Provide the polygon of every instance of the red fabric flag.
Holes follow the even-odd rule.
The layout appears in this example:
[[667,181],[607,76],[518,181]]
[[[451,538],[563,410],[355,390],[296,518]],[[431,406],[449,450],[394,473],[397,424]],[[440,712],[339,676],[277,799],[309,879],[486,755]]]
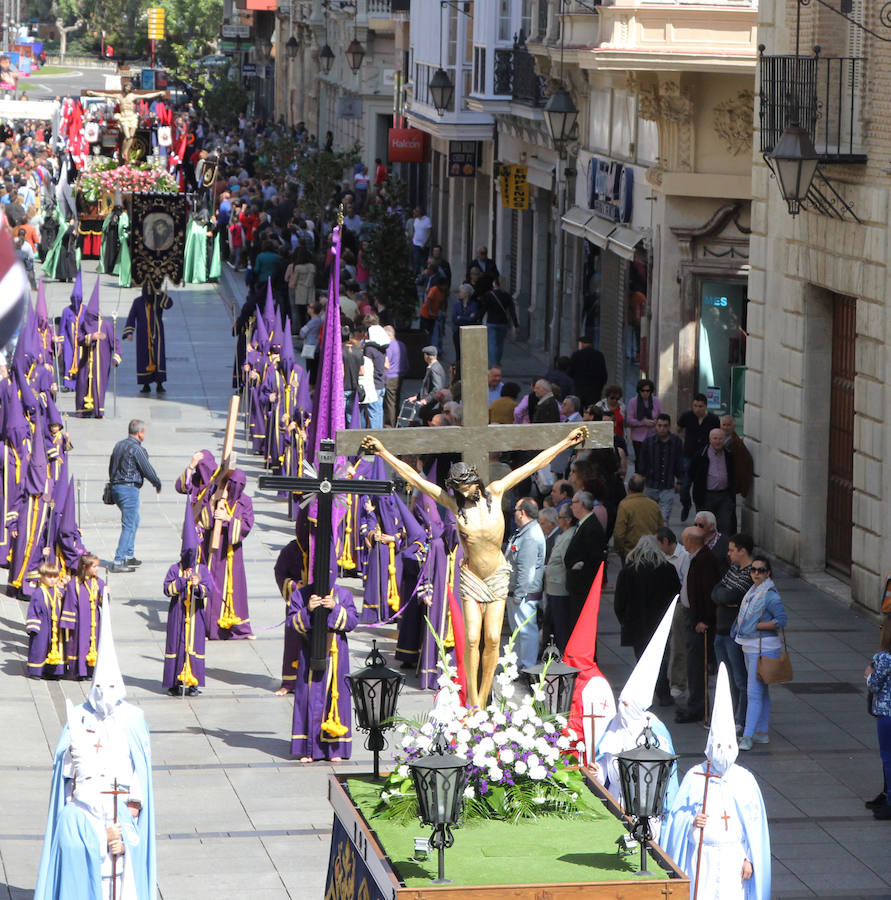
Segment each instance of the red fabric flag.
[[583,735],[582,718],[582,693],[585,686],[592,677],[602,674],[595,660],[597,633],[597,627],[600,605],[604,567],[602,563],[587,595],[583,609],[568,641],[564,655],[564,663],[580,670],[574,689],[569,722],[569,726],[579,738]]
[[452,620],[452,630],[454,635],[456,660],[460,690],[459,697],[462,705],[466,703],[467,679],[464,663],[465,649],[463,611],[453,593],[451,584],[447,584],[447,589],[449,608]]

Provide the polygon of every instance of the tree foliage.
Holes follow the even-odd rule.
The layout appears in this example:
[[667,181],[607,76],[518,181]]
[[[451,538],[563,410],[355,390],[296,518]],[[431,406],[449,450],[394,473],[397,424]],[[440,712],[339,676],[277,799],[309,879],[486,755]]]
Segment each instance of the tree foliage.
[[235,81],[229,80],[225,71],[216,70],[195,70],[190,73],[183,73],[179,70],[180,76],[196,90],[197,107],[206,114],[211,121],[227,125],[233,124],[241,113],[246,110],[250,94],[244,87],[240,79]]
[[373,227],[369,236],[369,248],[365,255],[371,278],[372,292],[389,311],[398,327],[408,327],[416,311],[417,297],[414,274],[411,265],[409,247],[400,210],[406,207],[408,201],[407,186],[396,176],[391,176],[385,184],[385,190],[389,203],[370,203],[366,208],[365,218]]

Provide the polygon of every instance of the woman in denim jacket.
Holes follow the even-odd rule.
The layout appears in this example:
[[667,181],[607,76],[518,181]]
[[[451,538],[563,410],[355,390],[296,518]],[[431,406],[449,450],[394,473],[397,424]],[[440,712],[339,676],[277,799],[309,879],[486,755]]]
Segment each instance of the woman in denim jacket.
[[[879,747],[884,770],[886,791],[891,781],[891,617],[885,617],[881,633],[881,649],[873,658],[872,662],[865,672],[868,688],[873,694],[873,713],[876,717]],[[885,792],[883,803],[872,808],[875,818],[885,820],[891,819],[891,805]]]
[[768,728],[771,704],[768,685],[759,680],[757,674],[758,655],[778,659],[783,648],[777,631],[786,625],[787,617],[779,594],[772,580],[770,562],[765,555],[754,555],[751,567],[751,576],[754,583],[742,599],[739,612],[730,634],[742,648],[747,671],[747,687],[748,701],[744,731],[739,743],[739,750],[750,751],[754,743],[769,743]]

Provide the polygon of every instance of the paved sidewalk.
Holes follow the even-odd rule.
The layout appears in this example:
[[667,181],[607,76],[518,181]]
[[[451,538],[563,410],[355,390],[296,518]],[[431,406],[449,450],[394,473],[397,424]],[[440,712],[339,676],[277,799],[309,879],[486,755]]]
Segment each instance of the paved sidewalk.
[[[144,709],[152,731],[160,893],[165,900],[242,897],[314,900],[322,898],[332,817],[326,799],[327,764],[304,766],[289,758],[291,700],[272,694],[279,683],[283,607],[271,570],[279,548],[290,539],[290,524],[274,496],[253,491],[258,523],[244,545],[256,642],[207,643],[207,686],[199,698],[171,699],[160,688],[167,603],[160,592],[164,572],[178,558],[183,499],[171,486],[194,450],[206,447],[219,454],[231,381],[231,313],[214,286],[174,291],[175,306],[166,316],[169,381],[165,398],[137,394],[132,345],[124,343],[125,360],[118,374],[117,416],[102,421],[70,419],[71,469],[80,485],[82,526],[86,545],[109,560],[119,533],[118,510],[102,506],[100,497],[110,449],[134,416],[147,421],[146,446],[165,486],[159,499],[149,487],[142,492],[142,520],[135,552],[145,562],[137,574],[111,576],[115,635],[131,701]],[[889,823],[874,821],[862,804],[882,786],[873,719],[866,715],[862,671],[878,639],[875,624],[796,578],[778,578],[789,612],[795,683],[774,689],[770,744],[740,757],[760,780],[771,819],[775,898],[891,896],[891,868],[888,864]],[[3,653],[0,681],[0,810],[0,898],[30,898],[41,852],[52,752],[64,719],[64,699],[83,700],[88,684],[32,681],[24,678],[24,603],[0,596],[0,637]],[[618,629],[608,592],[601,608],[599,655],[605,674],[620,688],[632,665],[631,649],[618,647]],[[665,716],[686,768],[700,760],[707,733],[698,725],[675,726],[669,709]],[[118,312],[119,334],[134,293],[109,286],[102,291],[103,313]],[[353,667],[362,666],[373,631],[359,628],[350,638]],[[428,708],[431,696],[407,687],[399,711],[409,714]],[[358,737],[353,759],[338,766],[343,771],[369,771],[371,758]],[[57,315],[67,302],[70,285],[48,285],[50,312]],[[519,352],[505,366],[512,379],[532,375]],[[255,456],[240,457],[252,486],[261,469]],[[392,661],[394,629],[375,634]],[[64,394],[61,408],[72,410],[74,394]],[[219,292],[232,296],[228,277]],[[95,276],[86,277],[87,297]]]

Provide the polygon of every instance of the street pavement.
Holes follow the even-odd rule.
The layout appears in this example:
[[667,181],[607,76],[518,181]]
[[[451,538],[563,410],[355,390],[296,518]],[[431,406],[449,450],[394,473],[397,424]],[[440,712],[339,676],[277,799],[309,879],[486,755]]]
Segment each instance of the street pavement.
[[[219,456],[231,390],[233,297],[243,289],[227,268],[222,284],[172,291],[175,307],[165,314],[169,392],[162,398],[137,394],[133,345],[124,343],[124,361],[118,373],[116,407],[109,394],[106,420],[68,420],[85,545],[107,561],[112,558],[119,532],[118,510],[100,503],[109,452],[133,417],[147,422],[146,446],[165,486],[159,497],[146,485],[135,554],[144,561],[137,573],[110,575],[115,636],[130,700],[144,710],[152,732],[160,896],[166,899],[291,898],[314,900],[323,896],[332,816],[327,803],[326,778],[332,772],[369,772],[371,756],[356,734],[353,759],[333,767],[322,763],[303,765],[289,757],[292,699],[275,696],[281,664],[283,603],[275,588],[272,568],[279,549],[292,537],[284,504],[255,488],[261,461],[246,453],[242,432],[236,445],[253,490],[257,524],[244,544],[255,641],[207,643],[207,684],[199,697],[174,700],[160,687],[167,603],[162,596],[163,575],[179,554],[183,499],[171,486],[195,449],[209,448]],[[790,685],[772,688],[771,743],[739,757],[759,778],[771,823],[775,898],[891,896],[891,872],[887,852],[891,823],[876,822],[862,804],[882,787],[874,721],[866,713],[863,670],[877,643],[876,622],[801,580],[781,573],[777,580],[789,613],[789,642],[797,679]],[[64,720],[65,698],[81,703],[89,683],[36,681],[25,678],[24,603],[0,595],[0,636],[3,652],[0,680],[0,811],[0,898],[31,898],[42,846],[52,753]],[[599,630],[599,663],[617,690],[634,663],[630,648],[620,648],[609,588],[602,603]],[[670,727],[684,770],[701,759],[707,732],[699,725],[674,725],[672,710],[658,710]],[[360,627],[350,637],[352,667],[361,667],[374,636],[391,662],[395,631]],[[102,314],[116,314],[119,335],[136,290],[121,291],[102,275]],[[526,384],[543,363],[515,344],[505,355],[505,377]],[[411,677],[400,704],[402,714],[418,713],[429,706],[431,695],[418,692]],[[70,285],[48,284],[49,311],[56,316],[68,301]],[[61,409],[72,412],[74,394],[62,394]],[[87,275],[83,290],[88,298],[96,275]]]

